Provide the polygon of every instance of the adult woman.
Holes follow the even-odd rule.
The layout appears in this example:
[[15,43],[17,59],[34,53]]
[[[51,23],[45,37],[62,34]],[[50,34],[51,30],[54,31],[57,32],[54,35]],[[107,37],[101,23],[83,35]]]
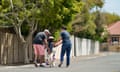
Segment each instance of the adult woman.
[[70,59],[71,45],[70,36],[69,32],[68,32],[66,27],[62,27],[61,30],[61,37],[59,41],[54,45],[57,46],[61,44],[62,44],[61,52],[60,59],[60,65],[59,63],[58,67],[62,67],[61,66],[63,63],[64,57],[65,52],[66,54],[67,59],[66,57],[67,60],[66,62],[66,66],[67,68],[70,64]]

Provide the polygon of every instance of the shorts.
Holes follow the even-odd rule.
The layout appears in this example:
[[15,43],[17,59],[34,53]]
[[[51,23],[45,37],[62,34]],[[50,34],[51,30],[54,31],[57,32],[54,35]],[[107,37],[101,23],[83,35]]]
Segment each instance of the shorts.
[[45,55],[45,52],[44,45],[37,44],[33,44],[34,52],[35,55]]

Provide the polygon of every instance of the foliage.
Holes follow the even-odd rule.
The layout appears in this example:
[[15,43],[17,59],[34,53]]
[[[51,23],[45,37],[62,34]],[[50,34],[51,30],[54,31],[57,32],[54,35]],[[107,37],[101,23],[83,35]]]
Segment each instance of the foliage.
[[[30,34],[25,32],[29,32],[29,31],[31,27],[29,26],[33,25],[29,23],[36,23],[38,20],[37,28],[39,31],[43,31],[46,28],[51,29],[49,30],[53,33],[59,29],[63,25],[65,25],[69,27],[70,30],[71,28],[70,21],[72,20],[75,15],[81,11],[83,4],[84,3],[80,1],[82,0],[35,0],[37,1],[31,0],[2,0],[2,4],[0,5],[1,15],[5,15],[9,13],[14,12],[13,16],[11,13],[12,16],[9,16],[9,18],[7,21],[4,17],[4,19],[0,20],[0,23],[3,25],[13,25],[13,23],[20,25],[18,23],[14,18],[15,16],[20,19],[18,21],[22,21],[21,29],[22,34],[26,36],[28,34]],[[14,2],[12,3],[14,4],[12,5],[10,1]],[[13,5],[13,10],[12,11],[12,7]],[[3,18],[3,16],[1,17]]]
[[[59,31],[62,25],[66,25],[68,28],[69,32],[73,33],[78,36],[92,39],[99,40],[101,39],[101,35],[105,30],[104,31],[104,26],[105,24],[109,24],[116,21],[120,20],[120,17],[115,14],[112,14],[101,12],[98,10],[97,9],[102,7],[104,3],[104,0],[1,0],[0,3],[0,25],[5,26],[12,26],[17,28],[13,28],[16,30],[16,34],[18,34],[17,29],[20,28],[21,32],[20,34],[24,37],[28,36],[33,30],[37,30],[35,28],[37,25],[37,29],[38,31],[42,31],[46,28],[48,28],[54,35],[57,39]],[[92,12],[90,11],[94,8],[96,8],[96,12]],[[71,22],[72,20],[72,24],[71,26]]]
[[103,22],[102,16],[98,16],[101,14],[99,12],[95,14],[93,14],[91,13],[91,9],[95,8],[96,6],[96,9],[101,8],[103,6],[104,2],[104,0],[86,0],[85,2],[84,0],[84,5],[80,13],[76,15],[75,20],[74,18],[72,25],[73,23],[74,33],[75,35],[81,37],[92,39],[96,40],[100,40],[101,34],[103,31],[104,30],[102,25],[104,21]]
[[103,16],[104,14],[105,20],[105,24],[108,25],[109,25],[115,22],[120,21],[120,16],[116,14],[113,13],[113,14],[105,12],[102,12]]
[[[51,29],[49,30],[53,33],[61,28],[62,25],[70,26],[70,22],[72,19],[74,15],[75,17],[75,14],[80,12],[83,4],[82,3],[80,0],[79,1],[75,0],[51,0],[46,3],[44,1],[43,5],[44,7],[41,11],[41,15],[42,17],[40,23],[41,21],[41,23],[40,27],[44,29],[45,28]],[[70,30],[70,27],[69,28]]]

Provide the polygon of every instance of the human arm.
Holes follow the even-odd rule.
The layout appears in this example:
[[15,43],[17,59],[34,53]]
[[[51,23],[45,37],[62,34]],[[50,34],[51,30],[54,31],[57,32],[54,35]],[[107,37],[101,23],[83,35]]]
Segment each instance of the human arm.
[[50,47],[49,49],[47,39],[44,39],[45,47],[48,51],[48,54],[50,54]]
[[55,47],[60,45],[61,43],[62,45],[62,39],[60,37],[59,39],[54,45]]

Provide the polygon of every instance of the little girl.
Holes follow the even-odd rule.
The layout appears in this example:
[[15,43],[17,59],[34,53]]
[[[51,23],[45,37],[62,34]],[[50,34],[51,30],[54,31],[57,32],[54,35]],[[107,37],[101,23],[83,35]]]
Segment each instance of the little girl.
[[49,50],[51,51],[48,52],[46,64],[49,65],[51,66],[49,67],[55,66],[55,51],[53,51],[54,43],[54,37],[53,36],[49,36],[48,41],[48,46],[50,49]]

